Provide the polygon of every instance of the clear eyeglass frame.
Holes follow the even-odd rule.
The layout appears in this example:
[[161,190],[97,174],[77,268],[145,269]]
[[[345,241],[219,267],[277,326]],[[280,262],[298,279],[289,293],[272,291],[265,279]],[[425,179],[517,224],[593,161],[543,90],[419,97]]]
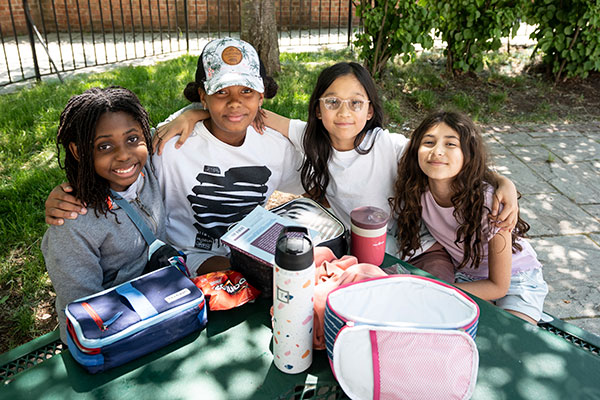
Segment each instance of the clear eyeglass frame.
[[348,109],[354,112],[358,112],[362,110],[364,105],[370,103],[370,100],[354,99],[342,99],[335,97],[325,97],[318,99],[323,102],[324,106],[327,110],[334,111],[340,109],[343,104],[347,103]]

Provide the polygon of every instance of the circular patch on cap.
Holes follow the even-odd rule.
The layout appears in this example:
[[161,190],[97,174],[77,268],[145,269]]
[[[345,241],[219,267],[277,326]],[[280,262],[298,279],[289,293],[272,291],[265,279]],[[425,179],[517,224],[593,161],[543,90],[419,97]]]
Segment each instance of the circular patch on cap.
[[225,63],[229,65],[235,65],[239,64],[242,60],[243,56],[241,50],[236,47],[232,46],[228,46],[230,47],[225,48],[222,53],[222,58]]

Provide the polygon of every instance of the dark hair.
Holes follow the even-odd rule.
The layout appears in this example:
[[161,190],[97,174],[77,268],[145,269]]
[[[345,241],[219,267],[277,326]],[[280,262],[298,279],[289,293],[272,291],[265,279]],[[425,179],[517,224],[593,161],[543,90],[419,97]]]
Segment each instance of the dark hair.
[[[421,196],[428,188],[428,177],[421,170],[418,160],[418,151],[423,135],[442,122],[459,134],[464,166],[454,179],[451,185],[453,195],[451,201],[455,209],[453,215],[459,223],[455,244],[463,243],[464,256],[458,268],[462,268],[472,262],[473,268],[477,268],[482,261],[483,249],[481,226],[484,213],[486,183],[497,189],[498,181],[488,165],[488,154],[480,132],[470,118],[463,114],[455,112],[438,111],[425,118],[412,134],[408,147],[399,163],[394,198],[390,199],[390,203],[398,219],[398,241],[400,251],[403,257],[411,256],[420,245],[419,233],[422,213]],[[518,237],[522,237],[529,229],[529,225],[519,217],[516,227],[512,233],[512,251],[521,250],[521,246],[516,241]]]
[[[118,86],[112,86],[107,88],[91,88],[79,95],[71,97],[61,114],[57,135],[57,146],[59,166],[65,170],[68,181],[73,187],[75,196],[90,207],[94,208],[97,216],[99,212],[106,215],[109,210],[107,200],[110,193],[109,181],[96,174],[94,166],[94,142],[98,121],[106,112],[124,112],[132,116],[141,126],[148,151],[152,155],[152,143],[148,113],[143,107],[135,94],[129,90]],[[69,148],[71,142],[77,146],[79,162]],[[61,146],[65,152],[64,166],[61,162]]]
[[[195,75],[195,82],[189,82],[183,92],[184,96],[191,102],[200,102],[200,97],[198,91],[200,89],[204,90],[204,82],[206,79],[206,72],[205,72],[202,60],[204,54],[204,50],[198,60],[197,69]],[[278,89],[278,85],[272,77],[267,75],[266,69],[259,57],[260,69],[260,76],[262,77],[264,86],[264,97],[268,99],[273,98],[277,93]]]
[[320,74],[309,101],[308,119],[303,144],[305,156],[301,169],[301,179],[304,190],[316,200],[321,201],[325,198],[326,190],[330,180],[328,168],[328,163],[332,153],[332,141],[329,133],[325,128],[321,119],[317,118],[317,112],[320,98],[336,79],[346,75],[353,75],[365,89],[373,111],[372,117],[354,140],[354,149],[361,154],[366,154],[371,150],[372,146],[367,149],[363,149],[359,147],[368,131],[383,125],[383,111],[375,83],[367,70],[359,64],[354,62],[340,62],[323,70]]

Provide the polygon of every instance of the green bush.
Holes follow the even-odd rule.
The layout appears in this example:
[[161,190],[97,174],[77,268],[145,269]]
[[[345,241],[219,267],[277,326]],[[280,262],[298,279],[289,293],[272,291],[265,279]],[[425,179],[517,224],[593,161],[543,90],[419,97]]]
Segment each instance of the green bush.
[[537,40],[536,50],[543,52],[543,63],[549,67],[557,82],[563,77],[568,78],[577,76],[584,78],[592,71],[600,71],[600,0],[531,0],[524,9],[527,22],[532,25],[537,25],[537,29],[530,36]]
[[433,44],[433,40],[430,34],[432,29],[432,22],[427,9],[421,5],[419,1],[377,0],[362,0],[355,2],[357,14],[363,21],[363,32],[356,35],[357,39],[354,43],[358,49],[360,59],[365,60],[365,65],[374,78],[379,79],[388,61],[401,54],[403,62],[409,61],[415,54],[414,44],[419,44],[424,48],[430,48]]
[[499,50],[501,43],[501,38],[515,35],[519,27],[522,14],[522,5],[524,0],[448,0],[444,1],[432,0],[419,0],[428,8],[432,15],[436,31],[447,45],[445,50],[447,70],[453,73],[482,70],[484,65],[483,57],[486,52]]
[[356,46],[359,52],[359,58],[365,59],[365,65],[376,79],[380,78],[388,60],[401,55],[403,63],[413,59],[416,44],[420,44],[422,48],[429,48],[433,45],[432,30],[448,44],[445,51],[447,70],[453,73],[472,71],[480,71],[484,65],[484,56],[487,52],[499,50],[501,43],[501,38],[515,35],[523,16],[522,5],[529,0],[448,0],[444,1],[432,0],[361,0],[356,2],[357,14],[363,21],[364,28],[362,33],[357,34]]

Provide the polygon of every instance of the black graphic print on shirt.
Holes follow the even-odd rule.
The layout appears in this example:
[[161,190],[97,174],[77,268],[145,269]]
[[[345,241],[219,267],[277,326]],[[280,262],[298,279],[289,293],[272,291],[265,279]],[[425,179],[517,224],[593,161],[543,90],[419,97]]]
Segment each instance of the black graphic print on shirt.
[[205,166],[204,171],[195,178],[199,184],[192,188],[193,194],[187,196],[194,212],[195,221],[194,225],[198,231],[196,239],[195,247],[203,249],[210,250],[214,241],[222,236],[230,225],[241,220],[258,205],[262,205],[266,200],[266,195],[268,188],[266,184],[272,172],[265,166],[233,167],[221,175],[219,167],[211,166]]

